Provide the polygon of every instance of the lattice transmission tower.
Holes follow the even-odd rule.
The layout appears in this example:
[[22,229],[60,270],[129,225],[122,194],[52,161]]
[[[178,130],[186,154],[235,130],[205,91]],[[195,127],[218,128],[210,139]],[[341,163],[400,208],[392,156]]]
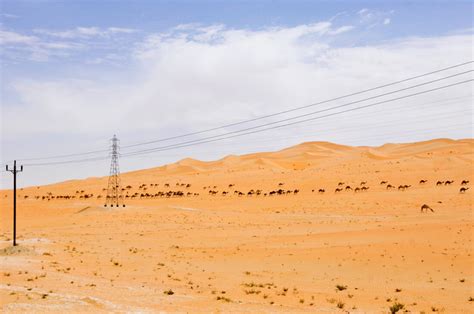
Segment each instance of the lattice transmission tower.
[[119,164],[118,160],[119,156],[119,141],[115,134],[111,140],[111,157],[110,176],[109,174],[107,193],[105,207],[109,206],[112,207],[121,205],[125,207],[121,186]]

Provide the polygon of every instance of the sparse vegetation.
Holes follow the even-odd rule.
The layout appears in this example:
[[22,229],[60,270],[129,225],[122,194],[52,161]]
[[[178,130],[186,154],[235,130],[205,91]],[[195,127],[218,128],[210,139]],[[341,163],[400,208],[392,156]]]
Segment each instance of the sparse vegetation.
[[217,295],[216,300],[221,301],[227,302],[231,302],[231,299],[223,296],[218,296]]
[[173,295],[174,293],[170,288],[169,290],[165,290],[163,293],[166,295]]
[[347,285],[338,285],[340,284],[336,285],[336,289],[339,291],[342,291],[347,289]]
[[261,293],[261,291],[259,290],[252,289],[248,290],[244,290],[244,291],[247,295],[250,294],[257,294],[257,295]]
[[394,314],[398,312],[404,308],[404,304],[398,303],[400,302],[395,302],[389,309],[392,314]]

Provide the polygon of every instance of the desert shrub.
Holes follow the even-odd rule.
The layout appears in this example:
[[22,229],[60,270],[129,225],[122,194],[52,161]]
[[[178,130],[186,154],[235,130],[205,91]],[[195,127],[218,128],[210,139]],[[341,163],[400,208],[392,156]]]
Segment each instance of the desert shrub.
[[398,302],[396,302],[389,308],[391,313],[394,314],[403,309],[404,307],[404,305]]
[[338,291],[342,291],[347,289],[347,286],[345,285],[338,285],[340,284],[336,285],[336,287]]

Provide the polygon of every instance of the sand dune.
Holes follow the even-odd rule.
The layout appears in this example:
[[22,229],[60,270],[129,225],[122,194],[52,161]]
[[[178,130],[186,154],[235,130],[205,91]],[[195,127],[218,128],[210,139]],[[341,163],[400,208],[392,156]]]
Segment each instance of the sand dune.
[[[0,302],[3,312],[107,312],[159,311],[173,312],[317,312],[389,313],[391,307],[401,304],[410,312],[470,313],[474,305],[473,213],[471,184],[473,180],[474,140],[436,139],[417,143],[387,144],[377,147],[353,147],[324,142],[308,142],[279,151],[225,157],[216,161],[201,161],[189,158],[165,166],[124,173],[122,179],[126,208],[103,208],[107,177],[75,180],[44,186],[25,188],[19,191],[18,218],[19,248],[10,249],[12,191],[0,191],[1,236],[0,241]],[[434,211],[420,212],[423,204],[429,205]],[[460,188],[470,188],[461,194]]]

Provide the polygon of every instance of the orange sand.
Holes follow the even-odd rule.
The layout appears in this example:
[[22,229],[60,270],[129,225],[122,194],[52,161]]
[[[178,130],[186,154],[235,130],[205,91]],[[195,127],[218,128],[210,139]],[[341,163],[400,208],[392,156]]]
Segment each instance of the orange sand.
[[[411,144],[389,144],[378,147],[352,147],[320,142],[306,143],[277,152],[227,157],[212,163],[188,159],[162,167],[122,174],[122,184],[128,195],[176,191],[192,194],[184,197],[126,198],[126,208],[103,208],[107,178],[91,178],[19,190],[18,217],[19,246],[11,250],[12,191],[0,191],[1,236],[0,241],[0,303],[3,312],[107,312],[153,311],[176,312],[306,312],[327,313],[347,311],[357,313],[386,313],[396,301],[412,312],[443,311],[447,313],[474,312],[473,225],[472,189],[460,194],[461,180],[473,181],[474,139],[456,140],[441,139]],[[268,196],[269,191],[298,189],[300,193]],[[366,181],[367,191],[344,190],[347,185],[361,188],[360,181]],[[436,212],[420,213],[420,206],[428,204]],[[438,181],[454,180],[453,184],[436,186]],[[386,181],[397,188],[388,190],[380,181]],[[261,191],[260,195],[246,195],[252,189]],[[340,182],[344,182],[342,192],[334,192]],[[398,185],[412,185],[404,191],[398,191]],[[76,197],[72,199],[57,199],[58,195]],[[137,188],[146,183],[146,190]]]

